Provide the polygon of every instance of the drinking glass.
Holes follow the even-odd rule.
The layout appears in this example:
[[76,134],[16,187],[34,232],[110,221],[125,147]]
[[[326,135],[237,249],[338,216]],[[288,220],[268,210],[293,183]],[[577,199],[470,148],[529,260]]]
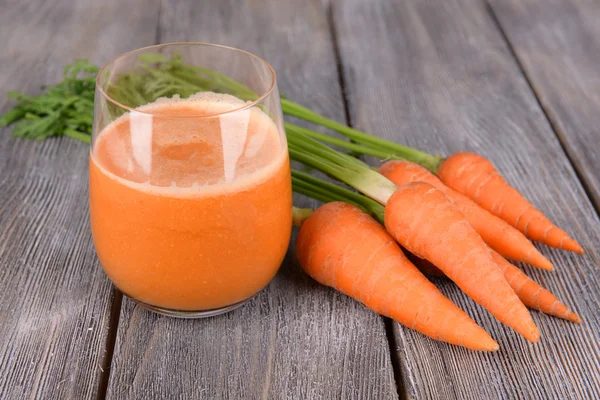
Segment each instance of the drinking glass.
[[153,311],[177,317],[191,318],[215,315],[238,307],[265,287],[275,275],[287,250],[291,229],[291,177],[279,95],[274,71],[264,60],[245,51],[207,43],[172,43],[144,48],[121,55],[104,66],[97,79],[93,136],[90,157],[90,210],[93,239],[103,269],[118,289],[137,303]]

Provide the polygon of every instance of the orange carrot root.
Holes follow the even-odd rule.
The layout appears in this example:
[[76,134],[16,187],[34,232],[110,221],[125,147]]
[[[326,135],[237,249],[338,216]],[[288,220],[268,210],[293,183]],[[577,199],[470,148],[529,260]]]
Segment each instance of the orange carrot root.
[[531,279],[518,268],[509,262],[496,252],[492,251],[492,257],[499,267],[504,273],[506,279],[526,306],[536,309],[547,314],[551,315],[577,323],[581,323],[581,319],[549,291],[544,288]]
[[[568,320],[579,324],[582,320],[549,291],[544,288],[531,279],[517,267],[510,263],[504,258],[492,250],[492,256],[494,260],[503,272],[505,278],[524,304],[528,307],[556,317]],[[408,253],[407,256],[412,263],[422,272],[427,275],[439,277],[445,275],[441,271],[427,260],[420,258]]]
[[487,246],[456,207],[443,193],[427,183],[413,182],[400,187],[388,200],[385,211],[385,225],[387,229],[401,245],[417,256],[428,260],[438,267],[468,295],[485,308],[503,323],[511,327],[530,341],[535,342],[539,340],[539,332],[527,309],[519,299],[492,258]]
[[554,225],[515,189],[509,185],[490,162],[482,156],[472,153],[465,153],[453,154],[443,162],[437,173],[442,182],[451,188],[465,195],[487,210],[503,219],[533,240],[539,241],[553,247],[580,253],[584,252],[583,248],[565,232]]
[[300,264],[309,275],[322,284],[332,287],[361,302],[374,311],[394,319],[403,325],[416,330],[432,338],[475,350],[494,351],[498,349],[498,345],[488,334],[447,298],[408,261],[394,240],[379,223],[357,208],[346,203],[334,202],[323,205],[305,220],[300,230],[296,246],[296,251]]
[[416,164],[404,161],[390,161],[381,166],[379,172],[399,186],[416,181],[425,182],[435,187],[444,193],[457,207],[464,215],[475,230],[490,247],[505,257],[530,264],[542,269],[554,270],[552,263],[546,259],[522,233],[501,219],[482,208],[470,199],[446,186],[441,180],[424,168]]

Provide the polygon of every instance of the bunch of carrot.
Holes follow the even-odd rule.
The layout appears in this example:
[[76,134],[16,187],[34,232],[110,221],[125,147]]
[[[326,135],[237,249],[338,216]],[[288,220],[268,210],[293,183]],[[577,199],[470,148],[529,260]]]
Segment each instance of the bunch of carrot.
[[[583,253],[581,246],[553,224],[503,179],[489,161],[476,154],[460,153],[444,159],[360,132],[314,113],[294,103],[296,116],[333,129],[349,138],[351,142],[288,123],[286,127],[290,157],[356,189],[359,193],[299,171],[292,171],[292,182],[295,191],[327,203],[314,212],[295,210],[295,223],[300,226],[296,252],[301,265],[318,282],[332,287],[363,303],[369,308],[433,338],[477,350],[495,351],[499,346],[490,336],[432,285],[420,271],[427,271],[445,275],[453,281],[470,297],[485,308],[499,320],[533,342],[538,341],[540,334],[525,306],[575,322],[580,322],[580,318],[551,293],[532,280],[505,258],[523,262],[547,270],[554,270],[553,266],[528,239],[537,240],[557,248]],[[389,160],[376,171],[359,159],[331,148],[323,142],[361,154]],[[410,262],[402,248],[409,251]]]

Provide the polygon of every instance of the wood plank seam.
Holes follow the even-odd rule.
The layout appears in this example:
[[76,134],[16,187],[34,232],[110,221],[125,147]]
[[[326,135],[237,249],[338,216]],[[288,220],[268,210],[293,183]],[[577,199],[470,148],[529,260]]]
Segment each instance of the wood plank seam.
[[105,353],[102,362],[102,368],[97,395],[97,400],[105,400],[110,376],[111,366],[112,362],[120,318],[123,294],[115,287],[109,320],[109,328],[106,340],[105,349]]
[[493,8],[487,0],[485,2],[486,9],[510,52],[510,53],[529,88],[534,96],[538,106],[539,107],[557,139],[565,156],[571,165],[586,195],[590,201],[597,214],[600,216],[600,202],[593,196],[590,183],[585,175],[573,160],[563,136],[560,133],[560,128],[557,124],[554,118],[549,115],[548,109],[541,100],[541,96],[534,83],[531,76],[527,71],[502,25]]
[[161,27],[160,20],[163,8],[164,1],[162,0],[159,3],[157,15],[156,28],[156,32],[154,40],[154,44],[159,44],[162,32],[161,31]]
[[327,22],[331,38],[334,56],[336,63],[336,67],[339,85],[343,102],[345,123],[349,126],[352,126],[351,115],[350,113],[347,89],[343,72],[343,67],[338,40],[335,28],[335,22],[333,16],[333,11],[331,3],[326,6]]
[[393,373],[396,384],[397,393],[400,400],[407,400],[409,397],[402,384],[403,380],[401,364],[398,355],[398,349],[399,349],[394,333],[394,322],[392,319],[383,317],[384,321],[385,328],[390,351],[390,357],[393,370]]

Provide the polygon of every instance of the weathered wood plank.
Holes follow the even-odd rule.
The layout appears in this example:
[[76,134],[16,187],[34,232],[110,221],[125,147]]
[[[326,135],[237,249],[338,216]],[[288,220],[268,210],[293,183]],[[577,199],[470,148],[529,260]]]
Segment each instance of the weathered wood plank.
[[542,105],[551,121],[572,162],[589,189],[597,210],[600,210],[600,157],[598,150],[600,143],[600,73],[598,69],[600,62],[600,2],[591,0],[554,0],[550,1],[530,0],[503,0],[491,2],[492,9],[498,20]]
[[[97,263],[89,228],[87,188],[88,145],[66,138],[37,142],[11,138],[9,129],[1,129],[0,134],[0,399],[88,399],[96,396],[101,375],[113,293],[112,287]],[[6,91],[14,90],[36,93],[41,85],[55,83],[61,79],[64,65],[79,57],[89,57],[92,62],[101,63],[121,52],[154,42],[159,2],[110,0],[102,2],[101,8],[95,1],[35,1],[4,1],[0,15],[0,34],[3,44],[0,54],[0,113],[7,111],[12,104],[6,100]]]
[[598,271],[600,222],[550,126],[483,2],[473,1],[375,1],[347,0],[334,3],[334,19],[350,103],[351,118],[356,126],[376,134],[433,152],[448,154],[462,150],[476,151],[490,158],[512,183],[553,220],[579,240],[588,252],[583,257],[541,246],[542,251],[555,263],[556,272],[546,272],[524,267],[533,278],[554,292],[584,318],[585,322],[580,326],[534,312],[534,318],[544,336],[537,345],[530,344],[500,324],[463,295],[448,281],[436,282],[446,294],[471,315],[499,341],[502,350],[496,354],[480,354],[436,342],[396,325],[395,330],[407,394],[416,399],[502,399],[510,398],[585,399],[600,397],[600,342],[600,275]]
[[[315,283],[303,273],[297,264],[292,246],[279,274],[267,289],[247,305],[229,314],[200,321],[183,321],[153,315],[125,299],[118,332],[107,397],[113,399],[187,398],[271,398],[275,399],[336,398],[390,399],[397,397],[384,326],[381,318],[350,299]],[[277,0],[240,2],[231,0],[218,2],[192,2],[166,1],[163,5],[160,26],[161,42],[186,41],[206,41],[239,47],[262,56],[275,67],[281,92],[335,118],[343,118],[343,108],[328,24],[319,1],[302,2]]]

